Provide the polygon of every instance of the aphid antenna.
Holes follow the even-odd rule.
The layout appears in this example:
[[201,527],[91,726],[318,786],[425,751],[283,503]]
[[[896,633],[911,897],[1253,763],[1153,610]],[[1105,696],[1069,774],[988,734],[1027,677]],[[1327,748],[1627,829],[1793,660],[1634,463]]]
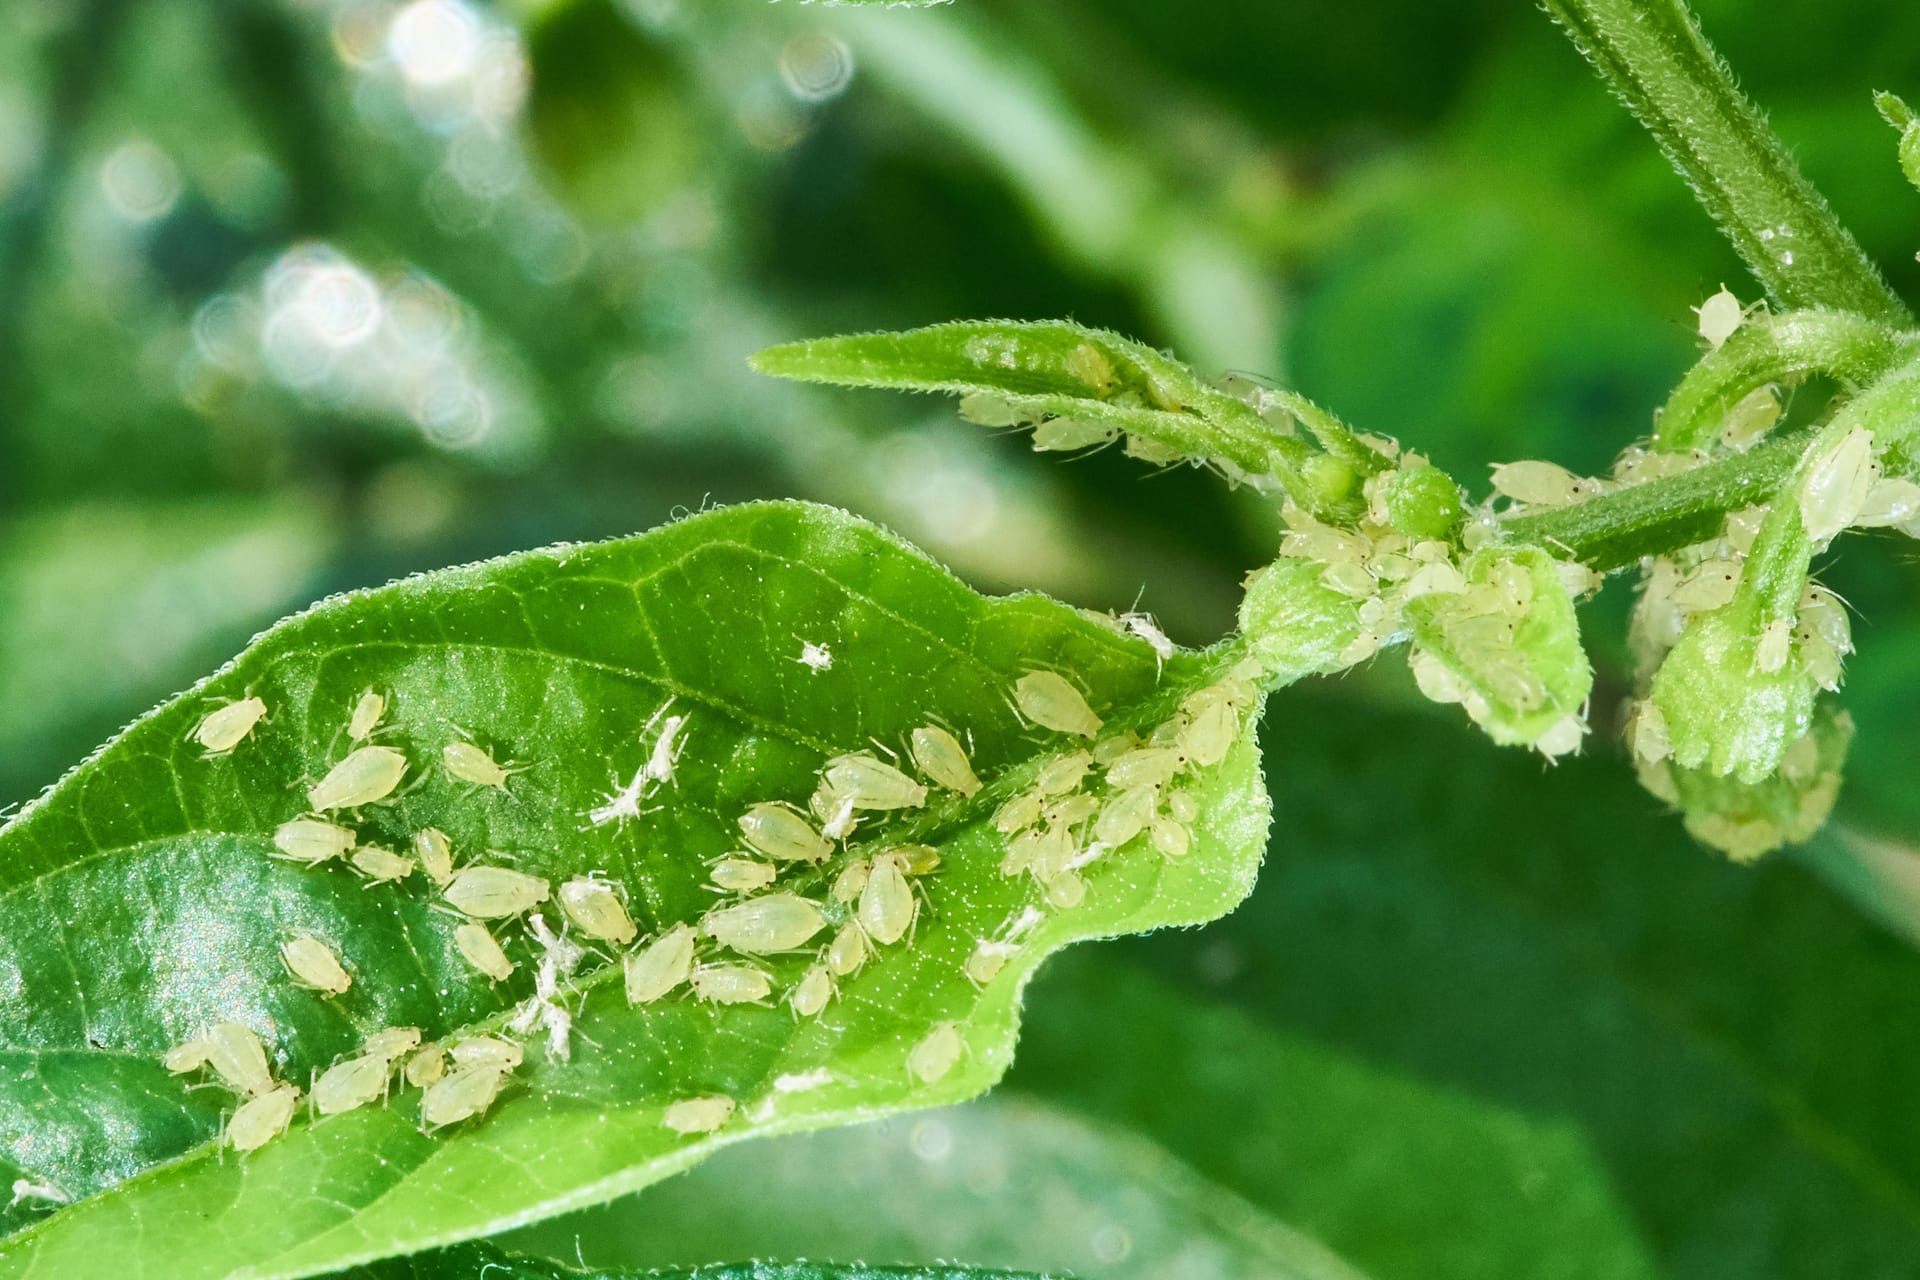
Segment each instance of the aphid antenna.
[[897,767],[903,758],[903,754],[889,746],[877,737],[870,735],[868,741],[881,752],[890,758]]

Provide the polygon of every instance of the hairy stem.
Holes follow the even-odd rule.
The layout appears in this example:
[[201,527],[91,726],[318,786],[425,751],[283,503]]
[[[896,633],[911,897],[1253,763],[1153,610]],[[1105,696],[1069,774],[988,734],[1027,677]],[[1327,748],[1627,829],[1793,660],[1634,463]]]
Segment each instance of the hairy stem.
[[1911,322],[1907,309],[1804,176],[1757,110],[1736,87],[1726,66],[1707,44],[1681,0],[1544,0],[1547,9],[1565,28],[1575,45],[1647,128],[1771,296],[1787,307],[1828,307],[1855,311],[1875,320],[1900,325]]

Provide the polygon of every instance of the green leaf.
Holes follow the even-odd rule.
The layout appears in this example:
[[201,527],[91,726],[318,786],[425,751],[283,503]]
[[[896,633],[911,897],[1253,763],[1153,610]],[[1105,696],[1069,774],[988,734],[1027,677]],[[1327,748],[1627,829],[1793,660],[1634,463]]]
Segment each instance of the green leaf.
[[1546,7],[1594,68],[1648,130],[1767,291],[1788,308],[1821,306],[1860,312],[1878,321],[1899,325],[1911,322],[1907,309],[1806,178],[1755,107],[1740,92],[1725,64],[1707,43],[1682,0],[1547,0]]
[[697,1266],[683,1269],[646,1271],[583,1269],[542,1259],[524,1257],[487,1245],[469,1244],[407,1258],[389,1260],[337,1274],[337,1280],[516,1280],[766,1280],[1046,1280],[1037,1273],[989,1270],[966,1266],[880,1266],[808,1262],[786,1263],[759,1262]]
[[[989,1099],[917,1118],[909,1124],[882,1122],[784,1138],[724,1152],[686,1175],[611,1204],[548,1221],[500,1241],[516,1250],[611,1267],[670,1267],[718,1257],[856,1257],[885,1263],[937,1257],[1122,1280],[1151,1280],[1186,1273],[1201,1256],[1216,1280],[1357,1280],[1359,1274],[1320,1244],[1196,1173],[1151,1141],[1031,1097],[1002,1090]],[[1086,1011],[1061,997],[1049,975],[1047,1004],[1092,1054],[1120,1042],[1096,1025],[1123,1029],[1130,1075],[1158,1062],[1179,1020],[1148,1021],[1085,982],[1071,985],[1090,1002]],[[1240,1084],[1256,1094],[1279,1083],[1249,1071]],[[1087,970],[1078,960],[1062,962],[1076,974]],[[1061,1035],[1048,1035],[1045,1048],[1057,1050]],[[1091,1009],[1116,1015],[1101,1025]],[[1131,990],[1125,970],[1113,976]]]
[[[952,1101],[988,1088],[1010,1058],[1022,984],[1042,956],[1069,941],[1214,918],[1247,893],[1263,848],[1266,814],[1248,709],[1222,762],[1186,783],[1198,812],[1185,858],[1149,852],[1144,839],[1090,855],[1082,905],[1056,911],[1024,877],[1000,873],[1008,843],[987,819],[1068,744],[1018,717],[1007,695],[1031,668],[1071,673],[1113,729],[1152,729],[1233,655],[1156,654],[1112,625],[1035,596],[985,600],[890,535],[836,511],[792,503],[721,510],[631,540],[530,553],[333,600],[270,631],[224,672],[135,724],[0,832],[0,1168],[88,1199],[52,1214],[32,1199],[9,1210],[9,1225],[33,1224],[0,1247],[0,1274],[110,1275],[144,1267],[163,1249],[171,1276],[291,1277],[469,1238],[637,1189],[731,1141]],[[608,947],[596,945],[556,996],[572,1008],[571,1061],[536,1046],[483,1120],[423,1135],[414,1092],[292,1131],[249,1155],[219,1154],[214,1141],[229,1093],[168,1077],[158,1055],[223,1018],[260,1032],[280,1078],[302,1083],[382,1026],[419,1025],[431,1040],[500,1027],[533,993],[542,952],[518,925],[499,930],[519,971],[494,987],[463,962],[452,941],[456,921],[417,876],[399,885],[364,885],[338,866],[303,868],[269,856],[273,829],[306,807],[300,790],[346,754],[341,727],[366,688],[388,698],[381,743],[406,755],[413,783],[353,818],[363,843],[402,849],[425,826],[447,831],[462,861],[482,858],[554,880],[601,871],[622,885],[646,935],[710,909],[709,863],[740,844],[736,818],[757,801],[806,802],[824,760],[940,720],[966,735],[986,789],[969,800],[942,790],[903,817],[869,816],[851,843],[860,854],[906,842],[935,845],[941,866],[916,881],[926,905],[908,942],[882,947],[817,1019],[780,1007],[813,954],[763,957],[779,1004],[705,1005],[677,996],[629,1009]],[[343,955],[354,986],[331,1000],[291,983],[276,950],[295,930],[317,934]],[[252,692],[271,714],[230,756],[207,760],[186,738],[217,699]],[[437,761],[462,736],[523,769],[499,791],[451,781]],[[723,1093],[740,1109],[717,1134],[681,1137],[661,1124],[669,1103]],[[686,717],[671,780],[634,794],[669,704]],[[959,1059],[924,1084],[908,1071],[909,1054],[945,1022],[959,1026]],[[785,871],[782,887],[821,900],[852,854]],[[979,942],[1015,931],[1002,971],[977,986],[961,970]],[[604,811],[620,791],[646,801],[624,822]]]
[[[1286,418],[1277,426],[1248,404],[1209,385],[1179,361],[1119,335],[1066,322],[965,321],[935,325],[899,333],[877,333],[794,342],[760,351],[751,359],[754,369],[774,376],[849,386],[942,392],[966,396],[961,409],[990,427],[1037,422],[1036,448],[1078,448],[1125,436],[1130,450],[1156,462],[1183,457],[1210,460],[1238,478],[1277,484],[1310,510],[1351,497],[1357,475],[1386,466],[1385,459],[1357,441],[1331,417],[1290,392],[1261,391]],[[1329,453],[1317,456],[1291,430],[1294,418],[1316,435]]]

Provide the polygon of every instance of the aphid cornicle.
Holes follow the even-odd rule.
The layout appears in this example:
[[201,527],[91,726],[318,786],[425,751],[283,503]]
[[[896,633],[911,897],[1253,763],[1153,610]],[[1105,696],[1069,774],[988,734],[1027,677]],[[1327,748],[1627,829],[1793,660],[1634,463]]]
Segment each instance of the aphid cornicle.
[[347,729],[348,740],[361,743],[371,735],[383,717],[386,709],[386,697],[368,688],[359,697],[351,714]]
[[498,1096],[509,1073],[508,1069],[495,1065],[480,1065],[455,1069],[426,1087],[421,1099],[420,1112],[423,1123],[429,1128],[438,1128],[457,1123],[484,1113]]
[[737,1104],[732,1097],[725,1095],[713,1095],[679,1100],[669,1105],[662,1115],[662,1126],[684,1135],[707,1133],[719,1129],[733,1116]]
[[822,776],[824,785],[859,809],[882,810],[923,807],[927,801],[927,788],[896,767],[868,753],[852,753],[837,757],[827,763]]
[[467,915],[482,919],[502,918],[516,916],[549,899],[551,892],[549,883],[545,879],[503,867],[483,865],[471,865],[457,871],[442,892],[448,903]]
[[391,1070],[391,1059],[379,1055],[367,1054],[337,1063],[321,1074],[314,1083],[310,1096],[314,1108],[322,1115],[335,1115],[367,1105],[384,1093]]
[[748,954],[760,954],[791,950],[804,944],[825,927],[825,920],[818,905],[806,898],[790,893],[774,893],[751,898],[737,904],[708,912],[702,922],[701,931],[729,949]]
[[283,1083],[251,1098],[240,1106],[228,1122],[225,1131],[225,1142],[236,1150],[244,1152],[256,1150],[283,1132],[288,1127],[299,1097],[299,1090],[294,1085]]
[[934,1083],[946,1076],[959,1061],[965,1047],[956,1022],[945,1021],[938,1024],[910,1050],[907,1061],[908,1069],[915,1078],[923,1083]]
[[870,874],[859,899],[856,917],[862,929],[877,943],[889,945],[899,941],[912,925],[917,905],[912,888],[906,877],[904,860],[898,854],[882,853],[873,858]]
[[789,1002],[795,1015],[801,1017],[811,1017],[820,1013],[830,1001],[835,991],[833,979],[828,969],[820,964],[814,964],[806,970],[791,992]]
[[411,875],[416,865],[414,859],[376,846],[361,846],[351,854],[349,860],[356,869],[371,882],[375,884],[397,882]]
[[442,751],[442,764],[448,774],[457,781],[504,791],[511,775],[509,770],[497,763],[486,750],[470,742],[456,740],[446,744]]
[[747,965],[723,963],[702,966],[694,970],[688,981],[697,999],[710,1003],[725,1004],[764,1002],[772,991],[771,979],[765,972]]
[[227,704],[211,712],[198,723],[191,735],[204,750],[206,758],[222,756],[234,750],[268,714],[266,704],[258,697],[250,696]]
[[560,885],[557,894],[559,905],[566,916],[587,936],[625,946],[637,936],[637,929],[611,882],[590,877],[578,877]]
[[747,844],[761,853],[778,861],[819,862],[830,855],[833,845],[800,814],[790,806],[774,802],[763,802],[754,805],[738,819],[738,825]]
[[281,944],[280,951],[284,964],[299,984],[329,995],[338,995],[350,988],[352,979],[335,954],[323,941],[309,935],[300,935]]
[[630,1004],[650,1003],[661,998],[689,979],[694,966],[696,935],[691,925],[683,923],[675,925],[641,948],[626,954],[624,964],[625,991]]
[[972,797],[983,785],[972,768],[968,755],[957,738],[950,732],[938,726],[928,725],[912,730],[909,743],[910,753],[917,767],[937,784],[964,797]]
[[320,782],[307,791],[309,802],[314,812],[323,813],[340,809],[350,809],[378,802],[391,794],[403,779],[408,765],[404,755],[393,748],[382,746],[365,746],[357,749],[332,768]]
[[274,1086],[262,1043],[250,1028],[236,1022],[222,1021],[211,1028],[204,1037],[207,1064],[233,1089],[251,1096],[258,1096]]
[[310,865],[316,865],[344,855],[356,845],[356,834],[350,829],[318,819],[302,818],[283,823],[274,831],[273,842],[278,856]]
[[506,955],[499,942],[485,926],[475,921],[467,921],[456,927],[454,934],[455,946],[470,965],[493,981],[503,981],[510,978],[516,966]]
[[452,880],[454,873],[452,844],[450,838],[441,830],[430,827],[420,830],[414,837],[413,848],[423,870],[435,886],[443,888]]
[[777,869],[771,864],[745,858],[731,857],[722,859],[713,866],[710,879],[717,888],[734,893],[750,893],[771,885],[777,877]]
[[1079,690],[1057,673],[1037,670],[1028,672],[1016,681],[1014,695],[1017,708],[1026,719],[1044,728],[1090,738],[1099,734],[1103,721],[1091,708]]

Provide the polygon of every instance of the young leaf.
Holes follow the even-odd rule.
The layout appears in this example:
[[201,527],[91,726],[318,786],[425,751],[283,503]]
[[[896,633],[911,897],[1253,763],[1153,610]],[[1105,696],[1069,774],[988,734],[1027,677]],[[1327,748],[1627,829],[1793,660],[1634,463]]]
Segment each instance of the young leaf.
[[[1154,462],[1186,457],[1211,461],[1235,477],[1283,489],[1299,504],[1315,511],[1353,499],[1358,480],[1388,463],[1312,402],[1286,391],[1264,391],[1270,409],[1286,415],[1288,424],[1275,426],[1248,404],[1207,384],[1185,365],[1154,349],[1111,332],[1064,322],[965,321],[912,330],[809,340],[768,348],[751,357],[753,368],[769,375],[849,386],[942,392],[963,395],[962,411],[986,426],[1036,424],[1036,448],[1077,448],[1126,437],[1128,450]],[[1291,431],[1292,420],[1311,431],[1326,452],[1317,453]]]
[[[1024,981],[1044,954],[1072,940],[1212,919],[1247,893],[1264,846],[1267,813],[1253,738],[1257,694],[1237,700],[1219,764],[1178,778],[1185,820],[1159,812],[1154,830],[1109,849],[1071,840],[1081,897],[1001,871],[1010,844],[992,820],[1000,804],[1081,739],[1035,727],[1013,709],[1016,684],[1037,669],[1069,676],[1108,731],[1151,730],[1218,675],[1227,655],[1157,654],[1111,625],[1035,596],[985,600],[889,534],[828,508],[770,503],[715,512],[627,541],[530,553],[332,600],[269,631],[225,671],[131,726],[0,833],[0,1172],[53,1189],[9,1209],[0,1275],[114,1276],[164,1263],[170,1276],[294,1277],[470,1238],[638,1188],[730,1141],[952,1101],[988,1088],[1009,1061]],[[339,787],[314,788],[349,752],[348,721],[370,690],[385,699],[368,742],[405,759],[406,779],[392,795],[328,814],[366,845],[403,850],[428,826],[447,832],[461,863],[494,863],[554,882],[594,874],[614,884],[646,940],[715,907],[710,864],[741,845],[740,816],[758,802],[806,803],[824,763],[851,752],[905,749],[914,728],[944,724],[968,745],[982,791],[929,790],[923,807],[864,811],[845,852],[781,867],[776,892],[804,897],[836,930],[855,910],[828,890],[855,859],[907,844],[913,892],[869,924],[873,953],[814,1017],[785,1007],[830,934],[782,939],[786,954],[729,956],[703,938],[702,961],[752,964],[768,976],[768,1003],[703,1004],[681,990],[631,1008],[623,997],[618,946],[576,931],[577,965],[513,920],[488,920],[515,971],[496,985],[462,959],[453,914],[421,875],[362,884],[337,861],[312,867],[273,857],[275,829]],[[520,1012],[543,1028],[487,1115],[424,1133],[418,1089],[292,1129],[246,1155],[217,1147],[231,1092],[167,1075],[161,1052],[231,1018],[261,1035],[275,1076],[302,1086],[377,1029],[413,1025],[438,1042],[505,1027]],[[332,997],[294,983],[278,949],[301,934],[317,937],[343,960],[352,986]],[[223,700],[258,697],[267,717],[212,758],[190,737]],[[703,1107],[716,1132],[666,1128],[672,1103],[726,1095],[737,1108]],[[1107,794],[1096,770],[1076,789],[1097,809]],[[982,939],[998,940],[992,965],[968,965]],[[533,912],[551,933],[563,926],[551,900]],[[517,771],[492,779],[478,751]]]
[[332,1280],[468,1280],[471,1276],[489,1280],[773,1280],[1047,1280],[1033,1273],[990,1270],[961,1266],[878,1266],[808,1262],[723,1264],[671,1270],[626,1270],[578,1269],[543,1259],[521,1257],[489,1245],[469,1244],[411,1257],[391,1260],[339,1273]]

